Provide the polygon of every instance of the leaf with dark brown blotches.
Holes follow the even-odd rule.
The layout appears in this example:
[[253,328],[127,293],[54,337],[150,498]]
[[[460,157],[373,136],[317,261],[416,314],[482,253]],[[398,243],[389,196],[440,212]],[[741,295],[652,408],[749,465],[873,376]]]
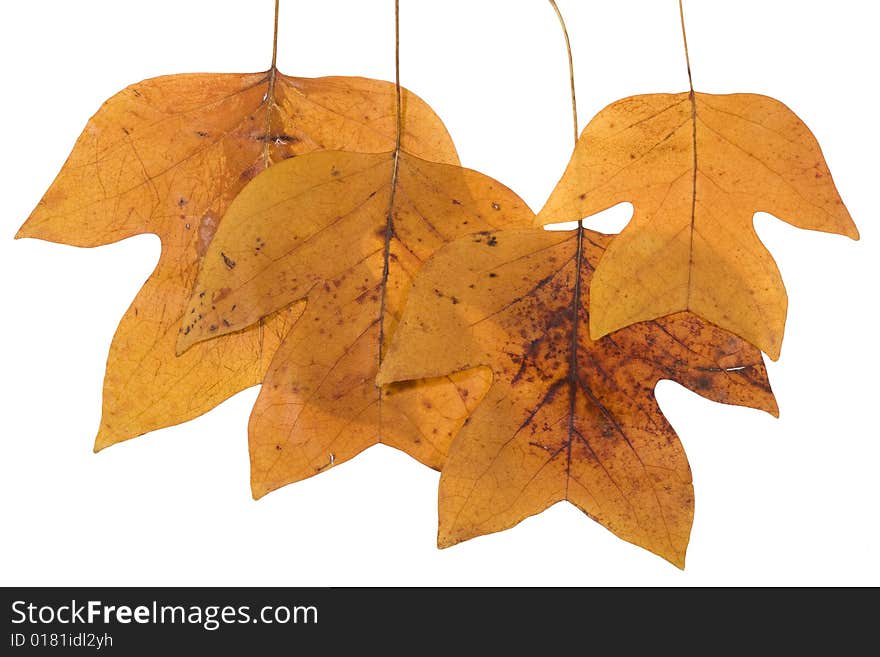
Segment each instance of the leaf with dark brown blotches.
[[[677,436],[657,405],[653,390],[660,379],[672,379],[703,396],[719,402],[749,406],[778,414],[760,352],[748,343],[688,312],[630,326],[594,341],[588,332],[590,287],[593,273],[611,238],[591,231],[549,232],[534,229],[498,231],[458,240],[440,250],[419,273],[376,382],[381,384],[441,375],[483,365],[492,368],[493,384],[451,445],[440,481],[438,544],[443,547],[480,535],[505,529],[561,500],[567,500],[625,540],[640,545],[682,568],[693,516],[693,490],[688,462]],[[437,303],[437,297],[459,299],[456,305]]]

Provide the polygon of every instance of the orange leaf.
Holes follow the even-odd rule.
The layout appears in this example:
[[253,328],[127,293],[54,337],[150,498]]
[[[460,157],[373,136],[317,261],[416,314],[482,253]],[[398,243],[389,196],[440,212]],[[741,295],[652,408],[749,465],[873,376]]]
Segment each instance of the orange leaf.
[[[88,247],[111,243],[137,234],[154,233],[162,239],[162,254],[157,266],[122,319],[111,346],[104,386],[104,409],[95,449],[196,417],[242,389],[259,383],[280,340],[304,308],[300,304],[281,310],[259,326],[192,349],[180,358],[174,357],[177,332],[200,262],[229,204],[247,182],[272,163],[324,148],[378,152],[394,147],[396,133],[394,84],[354,77],[299,78],[284,76],[273,69],[267,73],[174,75],[150,79],[131,86],[109,99],[88,123],[61,172],[17,235]],[[415,153],[441,161],[458,163],[454,147],[440,120],[422,100],[404,90],[404,145]]]
[[566,171],[539,216],[540,225],[579,219],[628,200],[635,208],[631,222],[610,245],[596,272],[593,289],[590,333],[595,338],[640,321],[687,309],[747,339],[775,360],[779,357],[787,308],[787,295],[774,261],[753,230],[753,214],[758,211],[771,213],[796,227],[841,234],[858,240],[857,230],[839,196],[816,139],[795,114],[775,99],[751,94],[716,95],[683,93],[642,95],[619,100],[602,110],[583,131]]
[[445,243],[467,233],[502,226],[529,226],[535,215],[510,189],[476,171],[426,161],[404,152],[369,155],[343,152],[321,152],[284,162],[260,174],[232,204],[204,260],[181,331],[181,350],[207,338],[240,330],[292,302],[307,298],[307,311],[281,344],[266,376],[249,424],[253,491],[256,497],[340,463],[379,441],[403,450],[431,467],[440,467],[451,439],[490,382],[486,373],[477,371],[379,390],[374,383],[384,347],[395,329],[412,279],[424,260]]
[[657,405],[653,390],[659,379],[671,379],[714,401],[755,407],[776,414],[777,410],[759,350],[688,312],[637,324],[595,341],[587,333],[591,277],[611,237],[589,231],[575,232],[547,232],[533,229],[499,231],[460,239],[439,251],[421,270],[377,380],[381,384],[491,366],[494,383],[451,445],[441,476],[439,544],[442,548],[479,535],[506,529],[561,500],[568,500],[623,539],[644,547],[682,568],[693,515],[693,491],[690,471],[682,445]]

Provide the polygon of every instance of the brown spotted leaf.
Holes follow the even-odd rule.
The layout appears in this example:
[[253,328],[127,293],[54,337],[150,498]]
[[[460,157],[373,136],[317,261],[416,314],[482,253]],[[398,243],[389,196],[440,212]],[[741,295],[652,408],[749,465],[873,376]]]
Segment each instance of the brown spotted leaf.
[[[95,449],[198,416],[240,390],[260,382],[280,340],[303,310],[302,304],[282,309],[253,328],[195,347],[179,358],[174,355],[177,334],[201,259],[232,199],[248,181],[270,164],[317,150],[338,148],[377,153],[394,147],[396,133],[394,84],[354,77],[295,78],[272,71],[267,73],[173,75],[146,80],[129,87],[106,101],[84,130],[62,170],[17,236],[88,247],[111,243],[137,234],[154,233],[162,239],[161,260],[120,322],[110,350],[104,386],[103,414]],[[438,161],[458,163],[454,147],[440,120],[421,99],[403,91],[403,145],[412,152]]]
[[714,95],[681,93],[641,95],[620,100],[603,109],[583,131],[565,173],[539,215],[539,224],[576,220],[625,201],[634,203],[633,219],[609,247],[596,272],[593,287],[590,333],[596,338],[630,324],[687,309],[757,345],[774,360],[779,357],[787,309],[787,294],[774,260],[755,234],[752,218],[757,211],[768,212],[797,227],[840,234],[858,240],[858,232],[838,194],[817,141],[803,122],[785,105],[769,97],[751,94]]
[[385,346],[394,332],[412,279],[424,260],[444,244],[463,235],[504,226],[529,226],[535,215],[509,188],[473,170],[423,160],[408,153],[361,154],[341,152],[318,152],[278,164],[259,175],[233,202],[205,257],[181,331],[180,348],[184,350],[206,338],[238,331],[295,301],[306,299],[306,311],[281,344],[267,373],[250,421],[252,488],[256,497],[340,463],[379,442],[400,448],[431,467],[441,466],[452,437],[490,383],[486,371],[463,372],[447,377],[445,372],[430,381],[377,388],[374,382]]
[[682,445],[658,406],[653,390],[660,379],[671,379],[712,400],[778,412],[759,350],[689,312],[631,326],[594,341],[588,334],[591,277],[611,238],[589,231],[504,230],[460,239],[439,251],[420,271],[377,381],[384,384],[487,366],[493,371],[492,386],[451,445],[440,483],[438,544],[442,547],[509,527],[559,501],[568,500],[623,539],[644,547],[682,568],[693,516],[693,492],[690,470]]

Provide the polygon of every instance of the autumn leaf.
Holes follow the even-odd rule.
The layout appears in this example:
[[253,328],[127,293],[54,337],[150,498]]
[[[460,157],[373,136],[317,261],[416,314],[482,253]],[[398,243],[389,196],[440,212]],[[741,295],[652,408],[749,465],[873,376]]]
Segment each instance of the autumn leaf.
[[768,212],[794,226],[858,238],[858,232],[838,194],[817,141],[802,121],[778,100],[754,94],[715,95],[682,93],[641,95],[620,100],[603,109],[582,132],[565,173],[537,218],[540,225],[578,219],[628,200],[634,204],[634,216],[619,236],[611,243],[596,272],[593,286],[590,332],[594,339],[636,322],[688,310],[745,338],[776,360],[780,352],[787,308],[786,292],[775,262],[755,233],[752,216],[759,211]]
[[[250,180],[270,164],[320,149],[347,149],[378,153],[394,147],[396,135],[395,86],[387,82],[353,77],[298,78],[285,76],[273,68],[266,73],[173,75],[146,80],[129,87],[106,101],[84,130],[62,170],[18,235],[89,248],[152,232],[163,241],[160,261],[119,324],[110,351],[104,385],[103,414],[95,445],[97,449],[198,416],[240,390],[260,382],[281,339],[304,306],[285,308],[251,329],[193,348],[178,359],[175,354],[176,334],[202,258],[230,202]],[[403,90],[403,145],[414,153],[443,162],[458,163],[454,146],[439,118],[421,99]]]
[[281,344],[267,373],[249,425],[254,497],[341,463],[379,441],[403,450],[429,466],[440,467],[451,439],[489,383],[487,372],[472,372],[379,390],[374,381],[385,345],[395,329],[413,276],[434,250],[459,236],[501,226],[529,226],[535,215],[511,190],[478,172],[451,165],[425,161],[408,153],[361,154],[342,152],[318,152],[278,164],[260,175],[234,200],[205,257],[181,331],[181,351],[202,340],[240,330],[295,301],[307,298],[306,311]]
[[587,331],[591,278],[612,237],[585,230],[563,232],[532,230],[497,231],[458,240],[439,251],[420,271],[376,382],[381,384],[433,376],[480,366],[492,367],[492,386],[451,445],[440,481],[438,545],[445,547],[479,535],[506,529],[562,500],[568,500],[623,539],[644,547],[682,568],[693,516],[693,491],[689,466],[679,439],[657,405],[653,390],[660,379],[671,379],[712,400],[778,412],[759,351],[741,339],[687,312],[627,327],[594,342]]

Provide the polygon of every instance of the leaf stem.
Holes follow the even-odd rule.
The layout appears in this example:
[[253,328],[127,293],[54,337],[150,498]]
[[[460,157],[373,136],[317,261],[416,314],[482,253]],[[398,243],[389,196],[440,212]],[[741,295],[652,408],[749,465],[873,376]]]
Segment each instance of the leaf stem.
[[575,88],[575,82],[573,60],[569,36],[565,22],[561,12],[555,0],[548,0],[556,14],[563,32],[566,48],[568,60],[573,124],[574,140],[576,145],[578,138],[578,129],[577,106]]
[[[274,105],[274,97],[277,72],[277,55],[279,10],[280,0],[275,0],[274,7],[274,14],[273,37],[272,55],[267,92],[266,93],[266,118],[265,133],[263,141],[263,167],[267,169],[270,165],[270,160],[269,137],[271,133],[271,112]],[[265,318],[260,317],[258,325],[259,351],[260,361],[263,357],[263,351],[264,329]]]
[[[395,92],[396,114],[396,132],[389,200],[386,216],[385,239],[383,254],[383,269],[381,283],[379,318],[379,340],[378,359],[380,367],[382,362],[385,337],[384,321],[390,261],[390,252],[391,242],[394,236],[393,218],[402,138],[402,95],[400,81],[400,53],[399,0],[395,0],[394,5],[395,39]],[[382,387],[377,385],[379,398],[379,420],[381,428],[382,414],[381,402],[382,398]]]
[[678,0],[679,8],[681,27],[687,71],[689,83],[690,93],[693,94],[694,92],[687,40],[683,7],[683,0]]
[[[581,284],[581,276],[583,257],[584,229],[583,222],[580,218],[577,223],[577,237],[575,258],[576,268],[571,309],[572,314],[571,318],[572,324],[571,339],[567,378],[569,391],[568,441],[566,447],[566,483],[565,494],[568,499],[568,489],[572,456],[572,446],[576,432],[575,420],[576,398],[579,383],[578,367],[579,331]],[[576,148],[578,140],[578,125],[573,60],[569,36],[563,16],[554,0],[549,1],[556,14],[563,32],[568,59],[573,126],[574,143]]]
[[698,155],[697,146],[696,101],[691,71],[684,16],[683,7],[683,0],[679,0],[679,10],[689,85],[689,97],[691,108],[692,136],[692,150],[693,154],[692,163],[692,187],[691,212],[689,238],[689,260],[687,286],[687,306],[690,308],[692,288],[692,275],[694,259],[694,244],[697,189]]
[[402,96],[400,78],[400,37],[399,14],[399,0],[395,0],[395,89],[396,111],[396,129],[395,160],[401,148],[402,124]]
[[278,31],[279,9],[280,0],[275,0],[274,19],[273,44],[271,66],[272,71],[276,69],[277,55]]
[[268,73],[268,86],[265,98],[266,106],[266,116],[265,133],[263,143],[263,165],[266,169],[270,164],[269,139],[271,132],[271,127],[272,109],[275,104],[274,98],[277,73],[277,69],[276,65],[277,59],[278,26],[279,8],[280,0],[275,0],[273,39],[272,59],[270,69]]

